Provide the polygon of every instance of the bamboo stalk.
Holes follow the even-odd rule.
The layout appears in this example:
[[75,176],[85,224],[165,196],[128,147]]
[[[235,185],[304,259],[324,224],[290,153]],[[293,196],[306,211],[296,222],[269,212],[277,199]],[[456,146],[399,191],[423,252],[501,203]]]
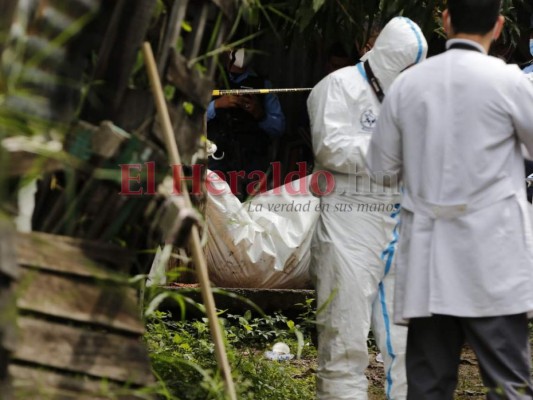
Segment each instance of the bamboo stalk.
[[[225,383],[226,393],[231,400],[237,400],[234,384],[225,348],[221,329],[216,312],[214,298],[211,289],[205,257],[201,245],[199,233],[197,227],[193,226],[191,230],[190,239],[193,259],[197,272],[203,300],[205,306],[211,333],[215,347],[215,355]],[[177,173],[180,180],[184,202],[187,207],[192,207],[186,183],[181,177],[183,173],[181,165],[181,161],[163,91],[154,56],[150,44],[146,41],[143,45],[143,53],[155,101],[160,123],[164,134],[166,148],[172,164],[179,166]]]

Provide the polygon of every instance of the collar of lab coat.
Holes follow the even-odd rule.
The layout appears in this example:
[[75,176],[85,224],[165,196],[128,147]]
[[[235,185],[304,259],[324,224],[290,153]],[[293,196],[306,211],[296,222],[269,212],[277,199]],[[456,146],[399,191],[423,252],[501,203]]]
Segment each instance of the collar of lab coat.
[[487,53],[484,47],[480,44],[479,43],[472,40],[464,39],[459,39],[455,38],[457,39],[451,39],[447,40],[446,45],[446,49],[448,49],[454,44],[458,43],[462,43],[467,44],[473,46],[478,49],[478,50],[484,54],[488,54]]

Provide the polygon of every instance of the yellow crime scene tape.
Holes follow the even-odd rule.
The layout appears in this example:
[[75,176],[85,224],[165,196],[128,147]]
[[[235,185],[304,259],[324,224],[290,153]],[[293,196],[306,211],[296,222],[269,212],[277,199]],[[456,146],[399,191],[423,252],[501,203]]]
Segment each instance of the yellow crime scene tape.
[[311,91],[313,88],[287,88],[269,89],[263,88],[261,89],[216,89],[212,91],[212,96],[233,95],[260,94],[285,93],[296,92],[300,92]]

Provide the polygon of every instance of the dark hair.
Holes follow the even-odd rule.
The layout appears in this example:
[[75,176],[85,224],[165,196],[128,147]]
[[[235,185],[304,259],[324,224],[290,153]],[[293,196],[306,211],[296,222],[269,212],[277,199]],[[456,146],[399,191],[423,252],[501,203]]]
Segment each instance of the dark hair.
[[336,41],[338,42],[335,42],[329,47],[327,55],[328,55],[328,58],[332,57],[349,58],[349,55],[342,43],[340,41]]
[[452,27],[455,33],[479,34],[483,35],[489,32],[494,26],[499,16],[501,4],[501,0],[448,0],[448,8],[451,20]]

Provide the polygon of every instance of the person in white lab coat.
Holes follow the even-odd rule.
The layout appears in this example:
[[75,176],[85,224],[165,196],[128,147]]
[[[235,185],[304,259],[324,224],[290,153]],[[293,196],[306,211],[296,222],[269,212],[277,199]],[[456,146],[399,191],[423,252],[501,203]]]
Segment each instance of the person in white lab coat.
[[447,51],[407,71],[395,81],[385,100],[367,155],[368,167],[376,180],[384,182],[397,176],[403,179],[401,225],[396,266],[395,321],[409,325],[406,361],[408,382],[408,400],[453,399],[461,348],[466,339],[476,353],[489,399],[532,399],[527,314],[533,310],[533,237],[531,219],[531,207],[526,198],[523,161],[520,142],[533,152],[533,87],[519,68],[487,55],[492,40],[500,35],[504,20],[499,14],[501,0],[448,0],[448,10],[443,12],[443,23],[448,35]]
[[[530,18],[529,31],[529,50],[532,57],[533,57],[533,13]],[[527,74],[533,74],[533,60],[532,60],[523,68],[523,72]]]
[[[392,264],[397,234],[398,190],[372,184],[365,170],[364,158],[380,109],[380,102],[394,79],[406,68],[423,60],[427,52],[427,44],[419,27],[410,19],[398,17],[391,20],[380,33],[372,50],[366,53],[359,64],[338,70],[327,76],[313,88],[307,102],[310,119],[313,147],[316,163],[315,169],[329,174],[329,184],[336,183],[332,192],[320,197],[320,217],[312,240],[310,272],[314,280],[317,294],[318,363],[317,380],[317,398],[321,400],[367,399],[367,380],[364,373],[368,363],[367,337],[371,326],[378,346],[383,356],[386,375],[386,394],[388,399],[406,399],[406,385],[404,356],[407,332],[405,327],[394,326],[391,321],[394,268]],[[328,193],[328,181],[314,192]]]

